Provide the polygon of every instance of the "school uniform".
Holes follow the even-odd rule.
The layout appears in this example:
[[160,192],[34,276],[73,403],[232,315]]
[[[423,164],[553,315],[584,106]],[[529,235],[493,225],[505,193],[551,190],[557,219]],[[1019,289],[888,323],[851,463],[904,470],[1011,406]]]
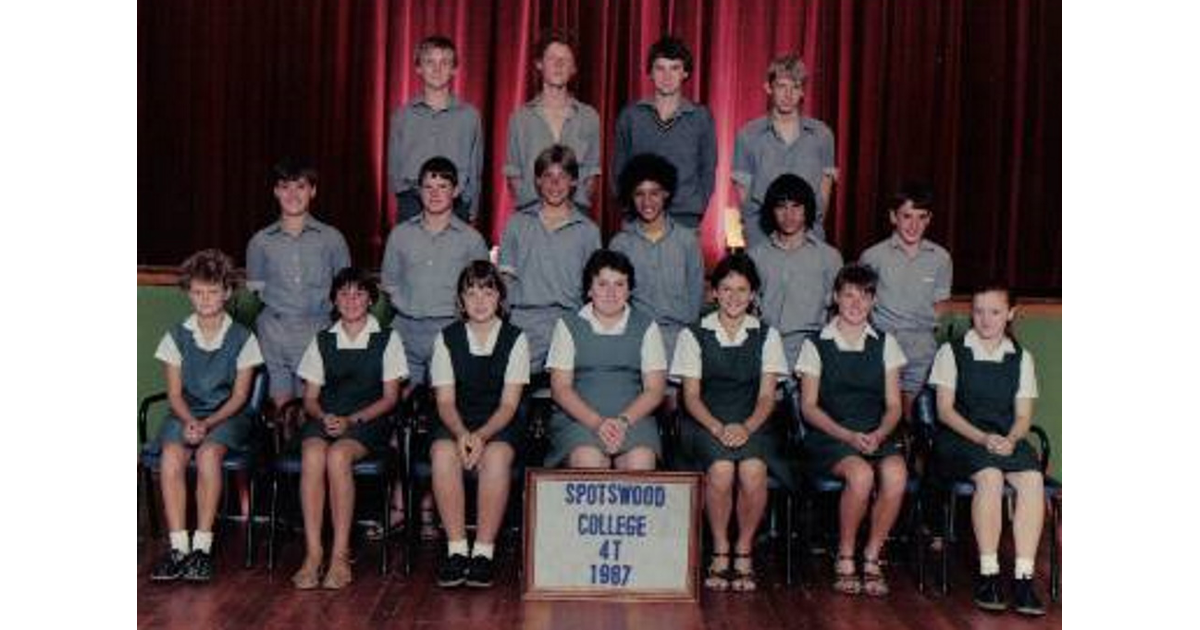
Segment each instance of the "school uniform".
[[488,250],[480,232],[453,215],[444,229],[436,232],[428,230],[421,214],[393,227],[386,242],[381,272],[381,286],[390,297],[395,313],[392,324],[403,340],[412,383],[426,383],[434,338],[457,319],[457,279],[462,270],[474,260],[488,260]]
[[571,96],[559,138],[555,137],[542,109],[543,95],[539,95],[513,112],[508,123],[506,160],[503,169],[504,178],[518,178],[515,203],[518,209],[536,207],[539,201],[535,173],[535,162],[540,153],[549,147],[558,144],[571,148],[579,165],[578,185],[573,200],[578,206],[586,208],[591,206],[585,181],[600,174],[601,137],[599,116],[594,108]]
[[895,337],[909,361],[900,372],[902,392],[917,393],[924,386],[937,349],[934,332],[936,325],[935,303],[951,298],[952,264],[949,252],[935,243],[922,238],[913,257],[905,252],[898,236],[894,234],[865,250],[859,259],[861,263],[874,269],[878,275],[875,305],[871,316],[873,325]]
[[274,395],[299,395],[304,385],[295,377],[296,368],[304,351],[316,333],[328,325],[333,306],[329,298],[329,291],[334,274],[351,265],[351,259],[345,239],[337,229],[309,215],[299,234],[293,235],[283,230],[281,221],[277,221],[256,233],[249,242],[247,249],[247,289],[258,292],[265,306],[255,324],[268,374],[270,391]]
[[[505,386],[512,384],[528,385],[530,378],[527,340],[518,327],[498,319],[485,336],[479,339],[465,322],[459,321],[447,326],[434,341],[430,375],[431,386],[435,388],[453,386],[455,394],[455,405],[467,429],[473,432],[483,427],[500,404]],[[507,443],[519,452],[525,433],[525,419],[516,413],[508,425],[491,439]],[[443,422],[438,422],[433,433],[433,439],[456,439]]]
[[731,178],[747,192],[741,208],[742,227],[747,250],[768,238],[761,224],[761,214],[766,192],[772,182],[781,175],[791,173],[805,179],[816,195],[815,224],[809,227],[818,240],[825,241],[823,222],[826,210],[821,193],[821,183],[825,176],[836,171],[834,137],[828,126],[820,120],[808,117],[800,117],[798,137],[789,143],[779,134],[769,115],[750,121],[738,132],[735,141]]
[[748,254],[754,262],[762,282],[760,292],[760,314],[763,321],[780,332],[788,364],[793,365],[798,357],[803,341],[820,330],[824,324],[835,278],[843,263],[842,256],[837,249],[819,240],[810,232],[806,232],[800,245],[790,248],[784,247],[775,235],[751,249]]
[[[403,343],[396,331],[383,331],[374,316],[368,315],[367,323],[357,337],[351,339],[344,329],[340,320],[317,334],[302,357],[297,373],[306,381],[321,386],[319,401],[324,412],[342,416],[350,416],[369,405],[383,397],[383,382],[406,378],[409,372]],[[387,445],[391,429],[385,415],[366,422],[352,422],[342,436],[335,438],[326,435],[321,418],[309,418],[301,428],[300,439],[323,438],[329,441],[344,438],[355,439],[370,451],[383,450]]]
[[[605,329],[596,318],[590,303],[575,313],[570,313],[557,322],[546,368],[572,371],[574,389],[591,408],[604,417],[617,417],[643,390],[643,373],[667,370],[667,364],[657,324],[645,313],[629,306],[614,327]],[[564,462],[576,447],[593,446],[606,453],[603,443],[595,432],[556,408],[549,425],[550,448],[544,464],[548,467],[557,466]],[[615,455],[621,455],[637,447],[648,447],[661,456],[661,444],[655,418],[651,415],[643,418],[632,418],[623,443]]]
[[454,211],[461,220],[468,221],[478,213],[483,162],[484,137],[478,111],[471,105],[451,95],[444,109],[436,109],[425,102],[422,93],[393,112],[390,119],[387,152],[388,179],[392,191],[398,198],[398,223],[422,213],[419,195],[419,178],[421,166],[431,158],[440,156],[448,159],[456,165],[461,193],[455,200]]
[[562,317],[580,308],[583,301],[581,287],[582,272],[590,255],[601,246],[599,228],[586,215],[573,208],[566,221],[552,230],[547,229],[541,218],[541,205],[516,211],[509,219],[502,238],[498,267],[508,276],[508,300],[510,307],[510,322],[526,333],[530,348],[531,372],[542,372],[556,322]]
[[[754,412],[763,377],[768,374],[787,376],[788,369],[781,340],[777,331],[762,325],[757,318],[746,314],[739,329],[730,337],[721,325],[718,313],[712,313],[680,333],[671,369],[672,376],[700,380],[701,399],[709,411],[724,424],[742,423]],[[750,435],[748,442],[739,448],[727,448],[693,418],[686,418],[680,426],[680,454],[684,468],[706,471],[716,461],[738,462],[751,459],[763,460],[775,477],[790,487],[794,485],[794,471],[783,450],[786,437],[777,424],[769,420]]]
[[[835,421],[849,430],[866,433],[876,430],[880,425],[886,409],[886,371],[902,367],[906,362],[903,352],[891,336],[877,331],[868,324],[860,340],[854,341],[845,339],[837,328],[836,316],[816,337],[805,339],[795,370],[800,376],[805,374],[819,378],[818,406]],[[834,466],[845,457],[854,455],[873,461],[899,453],[899,445],[891,435],[873,454],[865,455],[849,445],[814,427],[809,426],[804,441],[804,459],[807,470],[820,474],[829,474]]]
[[704,265],[701,250],[694,231],[680,228],[667,216],[663,235],[656,242],[648,237],[640,221],[627,221],[621,231],[612,238],[608,249],[626,254],[636,271],[636,285],[631,294],[631,304],[649,315],[659,324],[667,357],[672,357],[679,331],[698,319],[704,298]]
[[[1007,336],[993,352],[986,350],[974,330],[969,330],[963,338],[943,344],[937,354],[929,381],[935,386],[954,390],[956,411],[975,427],[985,432],[1006,435],[1015,420],[1015,401],[1019,398],[1036,398],[1038,394],[1033,357],[1028,351]],[[1027,439],[1016,443],[1012,455],[1004,456],[988,452],[986,447],[969,441],[952,429],[942,426],[936,434],[934,452],[939,472],[949,478],[966,478],[985,468],[995,468],[1005,472],[1040,470],[1036,454]]]
[[[239,371],[253,368],[263,363],[257,340],[249,329],[233,320],[228,314],[223,314],[220,327],[212,340],[205,339],[198,327],[197,316],[193,314],[164,334],[154,356],[164,363],[178,367],[181,374],[184,399],[194,417],[204,419],[216,412],[231,396]],[[204,440],[222,444],[231,450],[242,451],[248,448],[252,430],[252,420],[244,409],[231,416],[207,433]],[[158,436],[159,443],[184,443],[183,422],[170,410]]]

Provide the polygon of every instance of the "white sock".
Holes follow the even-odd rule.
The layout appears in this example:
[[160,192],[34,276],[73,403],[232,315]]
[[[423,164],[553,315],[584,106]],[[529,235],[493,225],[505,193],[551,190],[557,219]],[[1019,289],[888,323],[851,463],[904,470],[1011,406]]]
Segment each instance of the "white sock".
[[469,556],[469,547],[466,539],[454,541],[448,541],[448,555],[456,555]]
[[213,533],[210,531],[204,531],[196,530],[194,533],[192,543],[193,550],[197,551],[201,551],[205,553],[211,553],[211,549],[213,538]]
[[999,574],[1000,568],[997,554],[982,555],[982,553],[979,558],[980,569],[980,574],[986,576]]
[[1015,561],[1014,577],[1018,579],[1032,578],[1034,574],[1034,563],[1033,559],[1025,558],[1017,558]]
[[494,543],[484,543],[476,542],[472,551],[472,556],[480,556],[485,558],[492,559],[494,552]]
[[169,532],[169,536],[170,546],[172,550],[176,550],[186,554],[190,552],[190,546],[187,530],[177,530]]

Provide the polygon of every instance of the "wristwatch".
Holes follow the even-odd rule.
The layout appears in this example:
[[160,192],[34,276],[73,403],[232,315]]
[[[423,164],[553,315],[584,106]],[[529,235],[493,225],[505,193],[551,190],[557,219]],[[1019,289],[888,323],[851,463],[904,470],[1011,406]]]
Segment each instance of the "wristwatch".
[[621,414],[616,417],[617,420],[621,422],[627,427],[631,424],[631,422],[628,416],[624,414]]

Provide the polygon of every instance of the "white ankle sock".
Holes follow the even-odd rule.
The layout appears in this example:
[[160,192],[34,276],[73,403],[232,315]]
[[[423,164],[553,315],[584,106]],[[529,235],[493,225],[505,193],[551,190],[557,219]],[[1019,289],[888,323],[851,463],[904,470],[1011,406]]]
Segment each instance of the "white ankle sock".
[[204,531],[196,530],[193,535],[192,544],[193,550],[200,551],[207,553],[211,553],[211,547],[213,539],[213,533],[210,531]]
[[466,539],[454,541],[448,541],[448,555],[456,555],[469,556],[469,547]]
[[1018,558],[1015,560],[1014,577],[1018,579],[1028,578],[1032,578],[1034,573],[1034,562],[1032,559],[1024,558]]
[[979,568],[980,574],[985,576],[992,575],[998,575],[1000,571],[1000,568],[997,554],[989,554],[987,555],[980,555],[979,560]]
[[180,551],[185,554],[190,553],[190,546],[187,530],[177,530],[169,532],[169,539],[171,549]]
[[482,543],[476,542],[472,551],[472,556],[481,556],[489,559],[493,559],[494,549],[494,543]]

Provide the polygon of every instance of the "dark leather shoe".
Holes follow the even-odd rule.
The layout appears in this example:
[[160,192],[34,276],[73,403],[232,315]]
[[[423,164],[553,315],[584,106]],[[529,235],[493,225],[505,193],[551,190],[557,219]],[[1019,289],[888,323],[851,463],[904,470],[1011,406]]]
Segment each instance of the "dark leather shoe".
[[183,575],[183,579],[190,582],[207,582],[211,580],[214,574],[214,567],[211,553],[197,550],[195,550],[186,558]]
[[171,549],[161,557],[156,563],[151,572],[150,579],[153,581],[173,581],[183,577],[186,562],[188,555],[176,549]]
[[467,571],[466,580],[466,584],[471,587],[482,588],[486,588],[493,585],[494,564],[492,559],[481,556],[472,556],[470,560]]
[[459,586],[466,582],[469,560],[466,556],[459,554],[453,554],[444,560],[438,571],[437,578],[438,586],[446,588]]
[[1029,616],[1042,616],[1046,614],[1045,606],[1036,594],[1032,577],[1013,580],[1013,602],[1014,608],[1018,613]]
[[1001,612],[1007,609],[1007,604],[1001,589],[998,575],[979,575],[977,580],[974,592],[974,602],[979,608],[991,612]]

